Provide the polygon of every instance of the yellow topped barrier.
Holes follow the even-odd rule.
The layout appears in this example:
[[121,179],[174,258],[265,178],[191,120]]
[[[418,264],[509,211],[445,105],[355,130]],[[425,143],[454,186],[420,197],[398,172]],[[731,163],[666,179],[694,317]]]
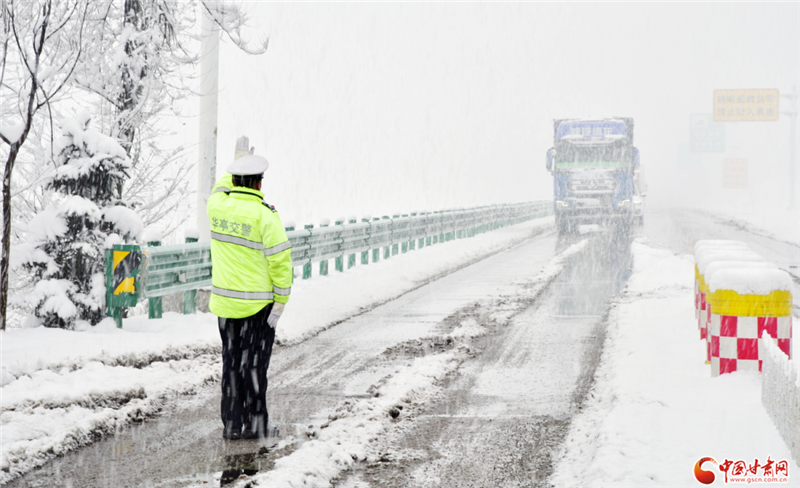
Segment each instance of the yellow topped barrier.
[[740,294],[732,290],[718,290],[707,295],[707,300],[711,307],[711,313],[719,315],[746,317],[783,317],[790,316],[792,311],[792,297],[790,291],[773,291],[766,295]]
[[700,292],[708,294],[709,292],[709,287],[705,280],[705,279],[704,275],[700,275],[698,279],[699,286],[699,290]]

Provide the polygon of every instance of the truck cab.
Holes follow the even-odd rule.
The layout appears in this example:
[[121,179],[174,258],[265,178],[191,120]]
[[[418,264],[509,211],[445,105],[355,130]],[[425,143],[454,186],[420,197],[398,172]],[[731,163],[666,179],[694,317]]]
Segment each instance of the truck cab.
[[553,174],[554,188],[554,209],[559,233],[569,232],[581,224],[592,224],[629,226],[634,220],[635,195],[638,182],[634,181],[640,169],[638,149],[633,146],[633,118],[600,118],[596,119],[558,119],[554,121],[554,147],[547,151],[546,168]]

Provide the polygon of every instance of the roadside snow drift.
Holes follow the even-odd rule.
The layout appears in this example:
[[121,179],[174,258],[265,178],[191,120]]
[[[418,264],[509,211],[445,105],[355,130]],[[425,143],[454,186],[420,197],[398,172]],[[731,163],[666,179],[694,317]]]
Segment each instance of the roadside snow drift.
[[[772,461],[789,460],[789,485],[795,486],[800,476],[797,465],[761,403],[761,378],[758,373],[738,372],[712,378],[705,360],[704,343],[700,342],[693,310],[693,261],[691,256],[676,256],[668,251],[648,247],[643,239],[633,243],[634,269],[624,294],[610,309],[607,336],[601,362],[596,374],[596,382],[581,413],[574,418],[550,483],[557,487],[648,486],[700,486],[693,473],[694,466],[702,457],[710,457],[722,464],[725,460],[766,463],[769,456]],[[725,474],[709,461],[704,467],[721,479]],[[787,486],[770,482],[769,486]],[[798,333],[796,317],[794,336]]]

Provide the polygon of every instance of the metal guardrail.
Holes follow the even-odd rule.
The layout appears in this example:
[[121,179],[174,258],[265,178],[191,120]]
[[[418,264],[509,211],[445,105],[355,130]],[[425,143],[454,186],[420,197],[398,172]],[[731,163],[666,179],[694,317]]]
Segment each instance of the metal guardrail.
[[[378,218],[371,220],[340,222],[333,226],[314,227],[310,225],[303,229],[287,228],[287,236],[292,244],[292,261],[295,266],[303,268],[302,279],[311,278],[311,263],[320,262],[320,275],[328,274],[328,260],[336,259],[336,270],[344,271],[344,256],[349,255],[347,269],[356,264],[356,254],[361,252],[361,264],[369,264],[369,251],[372,250],[372,263],[379,260],[382,247],[384,260],[396,254],[459,238],[464,238],[499,228],[552,214],[553,209],[551,200],[518,204],[497,205],[455,210]],[[150,318],[161,317],[161,296],[181,292],[185,292],[184,313],[194,313],[196,289],[211,285],[211,263],[210,242],[193,242],[185,244],[160,246],[156,242],[144,247],[126,245],[107,250],[107,304],[109,316],[114,317],[121,328],[122,307],[132,306],[140,298],[150,298]],[[125,262],[120,256],[124,253],[139,252],[141,265],[138,269],[116,265]],[[134,275],[136,280],[133,289],[116,286]]]

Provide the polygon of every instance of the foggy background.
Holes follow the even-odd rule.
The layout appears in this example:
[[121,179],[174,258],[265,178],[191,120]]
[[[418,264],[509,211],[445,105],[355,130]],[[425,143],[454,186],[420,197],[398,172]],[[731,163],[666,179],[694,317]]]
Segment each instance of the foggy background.
[[[552,198],[552,177],[545,169],[545,152],[552,144],[554,118],[585,116],[630,116],[635,118],[635,139],[649,186],[647,206],[680,205],[744,214],[754,221],[771,218],[798,229],[798,205],[789,211],[789,118],[782,114],[779,121],[726,123],[726,152],[706,155],[689,153],[689,114],[711,113],[713,89],[778,88],[783,95],[800,83],[800,3],[561,4],[284,4],[248,3],[252,39],[271,37],[268,51],[262,56],[246,55],[227,42],[220,48],[218,176],[230,163],[236,138],[244,133],[271,164],[264,185],[267,201],[277,206],[284,220],[317,224],[320,218],[387,214]],[[735,157],[749,160],[749,189],[722,189],[722,159]],[[781,97],[781,111],[789,110],[789,100]]]

